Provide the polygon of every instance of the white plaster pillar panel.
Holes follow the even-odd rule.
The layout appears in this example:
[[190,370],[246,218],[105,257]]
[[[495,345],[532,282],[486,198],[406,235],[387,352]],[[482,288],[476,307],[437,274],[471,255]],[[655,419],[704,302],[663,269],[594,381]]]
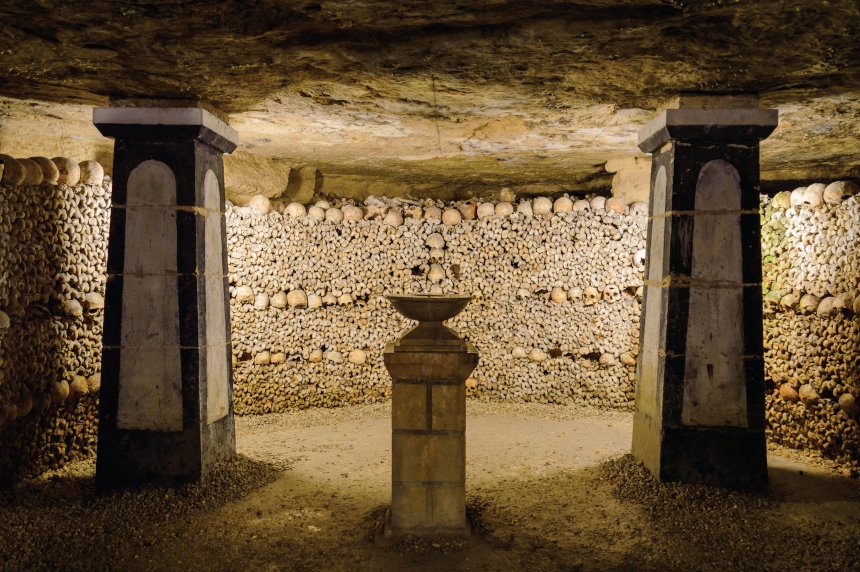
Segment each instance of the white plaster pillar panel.
[[204,179],[205,237],[205,293],[207,302],[205,315],[206,335],[207,417],[209,423],[227,416],[230,403],[230,349],[228,345],[229,335],[227,317],[223,306],[218,301],[226,299],[225,279],[227,275],[224,252],[224,237],[225,233],[222,195],[217,177],[212,170],[207,170]]
[[686,338],[685,388],[682,421],[685,425],[746,427],[746,387],[743,363],[743,342],[744,338],[742,260],[740,214],[741,200],[740,177],[733,165],[721,160],[708,162],[701,170],[696,188],[695,209],[698,213],[693,233],[691,282],[689,309],[690,320]]
[[163,431],[182,431],[181,375],[179,349],[178,292],[176,277],[176,182],[172,172],[164,163],[150,160],[137,165],[128,179],[124,253],[125,267],[121,317],[120,366],[117,424],[118,428]]
[[660,407],[657,392],[657,379],[659,372],[661,341],[661,318],[664,314],[664,289],[659,283],[662,277],[665,260],[665,224],[667,175],[665,166],[660,166],[653,186],[654,196],[650,203],[651,215],[649,221],[650,246],[646,263],[646,279],[651,282],[645,287],[645,297],[650,302],[644,305],[648,310],[643,317],[640,338],[641,358],[638,363],[638,375],[645,378],[646,382],[638,382],[636,386],[636,402],[641,413],[653,418],[659,417]]
[[[716,107],[712,109],[667,109],[640,132],[640,149],[652,154],[651,219],[649,223],[648,258],[634,421],[633,452],[658,478],[732,486],[762,486],[767,483],[764,429],[764,388],[762,339],[758,145],[777,125],[777,111],[747,108]],[[738,98],[724,98],[727,106],[738,103]]]
[[113,198],[108,258],[97,471],[97,484],[103,488],[144,481],[182,482],[200,479],[218,460],[235,453],[230,363],[229,318],[226,294],[226,256],[223,213],[223,153],[235,149],[236,133],[211,113],[201,108],[128,107],[94,109],[94,122],[103,134],[115,138]]

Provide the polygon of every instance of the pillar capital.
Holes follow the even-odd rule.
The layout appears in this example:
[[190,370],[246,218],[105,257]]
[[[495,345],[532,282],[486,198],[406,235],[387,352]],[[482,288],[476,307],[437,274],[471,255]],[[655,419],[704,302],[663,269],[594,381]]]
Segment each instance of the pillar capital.
[[756,141],[766,138],[776,128],[778,121],[778,112],[774,109],[742,108],[691,109],[666,109],[638,132],[638,146],[643,152],[652,153],[671,140],[702,140],[732,142],[743,142]]
[[141,100],[138,105],[127,104],[93,109],[93,123],[104,136],[120,139],[191,140],[198,140],[213,147],[222,153],[230,153],[237,147],[239,139],[237,131],[231,127],[214,110],[197,102],[184,102],[169,100],[158,106],[158,100]]

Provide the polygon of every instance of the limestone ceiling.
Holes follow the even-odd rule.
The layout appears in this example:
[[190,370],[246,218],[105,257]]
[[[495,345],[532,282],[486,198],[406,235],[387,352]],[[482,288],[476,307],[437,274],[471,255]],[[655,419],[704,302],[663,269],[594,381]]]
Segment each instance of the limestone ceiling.
[[[681,91],[760,91],[763,105],[781,109],[781,127],[763,146],[763,171],[772,178],[860,176],[860,40],[860,8],[855,0],[812,0],[684,1],[676,0],[492,1],[300,2],[227,0],[73,1],[39,0],[7,1],[0,5],[0,132],[69,132],[82,139],[99,139],[87,124],[86,110],[113,97],[202,98],[226,111],[241,134],[244,152],[317,165],[324,174],[388,178],[421,190],[447,186],[481,188],[539,183],[577,190],[608,184],[605,161],[637,154],[635,133],[666,97]],[[32,119],[38,129],[21,127]]]

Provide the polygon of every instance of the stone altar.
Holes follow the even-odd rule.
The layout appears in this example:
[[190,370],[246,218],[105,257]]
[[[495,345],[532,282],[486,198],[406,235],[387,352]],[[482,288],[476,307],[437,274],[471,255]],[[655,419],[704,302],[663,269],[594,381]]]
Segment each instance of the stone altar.
[[387,344],[384,353],[384,362],[393,380],[392,399],[392,504],[385,532],[387,538],[411,534],[418,536],[469,536],[465,507],[465,381],[477,364],[479,357],[476,348],[441,323],[455,316],[471,301],[471,296],[405,295],[386,297],[403,316],[420,322],[398,340]]

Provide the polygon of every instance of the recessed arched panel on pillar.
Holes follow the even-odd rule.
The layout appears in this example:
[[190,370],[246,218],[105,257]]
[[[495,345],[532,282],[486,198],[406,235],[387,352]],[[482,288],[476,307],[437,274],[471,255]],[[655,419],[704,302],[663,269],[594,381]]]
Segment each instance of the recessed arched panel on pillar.
[[93,110],[94,123],[105,136],[115,137],[111,223],[108,257],[96,480],[98,487],[109,488],[135,482],[183,482],[199,480],[220,460],[235,454],[227,289],[222,154],[233,150],[239,137],[222,119],[198,105],[187,107],[159,107],[157,101],[121,102],[118,106]]
[[767,481],[764,411],[759,200],[759,140],[770,134],[777,125],[777,111],[735,106],[758,100],[754,97],[685,96],[679,97],[679,109],[667,109],[640,132],[640,149],[652,154],[651,218],[649,224],[648,259],[637,377],[637,394],[632,447],[634,455],[661,480],[708,483],[723,486],[763,486]]
[[117,416],[117,427],[122,429],[162,431],[181,431],[183,427],[182,402],[182,381],[179,344],[176,209],[176,180],[170,168],[160,161],[148,160],[135,167],[128,179],[125,213],[124,275],[121,314],[120,362]]
[[210,423],[221,419],[227,415],[230,407],[231,391],[230,374],[231,354],[229,344],[229,325],[225,308],[221,301],[226,300],[226,274],[224,250],[223,245],[225,236],[222,193],[215,173],[211,170],[207,170],[204,179],[205,239],[205,258],[204,267],[206,302],[205,322],[206,342],[206,361],[205,368],[207,380],[207,418]]
[[[641,356],[639,368],[641,375],[649,379],[644,383],[637,383],[636,403],[640,405],[640,410],[653,417],[659,416],[660,407],[656,382],[660,361],[661,340],[660,331],[660,318],[663,311],[651,311],[644,314],[640,337]],[[658,169],[654,183],[654,198],[651,202],[651,216],[649,222],[649,233],[651,245],[646,263],[646,280],[659,282],[665,262],[665,244],[666,240],[665,207],[667,178],[665,166]],[[645,299],[658,301],[657,306],[662,307],[664,300],[662,288],[653,284],[645,286]]]
[[685,425],[747,427],[746,385],[743,358],[744,325],[743,312],[742,242],[740,221],[741,203],[740,175],[731,164],[722,160],[707,162],[700,172],[695,191],[695,208],[697,212],[692,241],[692,267],[686,343],[685,382],[682,421]]

